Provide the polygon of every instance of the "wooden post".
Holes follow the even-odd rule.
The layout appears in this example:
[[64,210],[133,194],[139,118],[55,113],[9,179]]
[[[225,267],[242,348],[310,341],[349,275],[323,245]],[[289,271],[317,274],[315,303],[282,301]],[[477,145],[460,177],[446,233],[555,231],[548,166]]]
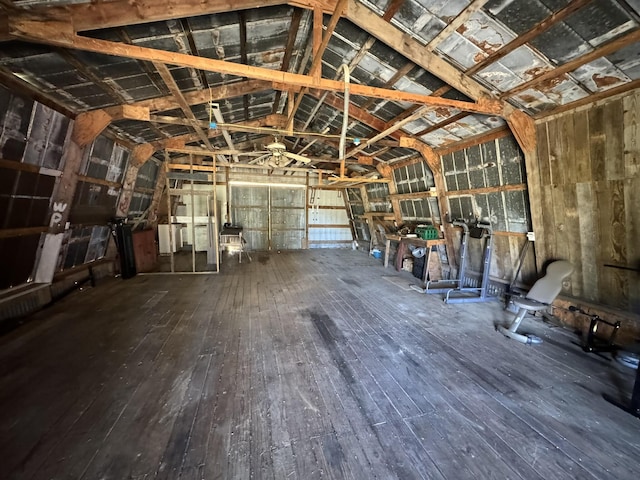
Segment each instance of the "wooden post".
[[446,192],[446,186],[442,172],[440,157],[427,145],[414,138],[408,137],[401,137],[400,142],[400,147],[413,148],[419,152],[429,167],[432,172],[436,189],[436,195],[438,199],[441,221],[444,231],[445,242],[449,264],[452,269],[457,269],[457,262],[454,252],[455,252],[453,238],[455,231],[449,223],[445,221],[445,217],[449,209],[449,204]]
[[78,131],[83,131],[85,124],[74,122],[73,127],[69,129],[66,140],[62,163],[64,167],[62,175],[58,179],[56,188],[52,197],[49,226],[49,231],[45,237],[37,264],[35,278],[36,283],[51,283],[54,275],[70,213],[78,181],[78,176],[86,145],[82,146],[74,139],[81,138],[87,139]]

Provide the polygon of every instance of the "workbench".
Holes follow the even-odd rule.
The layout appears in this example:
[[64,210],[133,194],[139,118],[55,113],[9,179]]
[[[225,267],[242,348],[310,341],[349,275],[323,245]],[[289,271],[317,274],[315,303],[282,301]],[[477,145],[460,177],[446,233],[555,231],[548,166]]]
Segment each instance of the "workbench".
[[397,271],[401,271],[403,257],[409,244],[427,248],[426,249],[426,259],[422,281],[426,281],[427,272],[429,271],[429,253],[433,245],[444,245],[446,240],[442,239],[425,240],[420,238],[388,234],[387,233],[385,245],[384,268],[388,267],[391,242],[395,242],[398,243],[395,266]]

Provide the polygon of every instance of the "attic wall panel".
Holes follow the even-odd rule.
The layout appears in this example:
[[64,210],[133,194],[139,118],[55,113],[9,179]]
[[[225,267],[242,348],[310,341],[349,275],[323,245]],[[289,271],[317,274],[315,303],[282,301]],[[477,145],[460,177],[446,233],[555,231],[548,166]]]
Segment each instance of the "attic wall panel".
[[635,90],[627,95],[543,121],[537,125],[538,149],[536,167],[540,174],[541,185],[528,193],[541,212],[539,225],[535,225],[538,265],[559,258],[568,259],[574,266],[575,270],[564,293],[582,299],[632,311],[640,311],[640,251],[638,236],[640,232],[640,201],[637,163],[638,153],[638,116],[636,108],[640,98],[640,90]]

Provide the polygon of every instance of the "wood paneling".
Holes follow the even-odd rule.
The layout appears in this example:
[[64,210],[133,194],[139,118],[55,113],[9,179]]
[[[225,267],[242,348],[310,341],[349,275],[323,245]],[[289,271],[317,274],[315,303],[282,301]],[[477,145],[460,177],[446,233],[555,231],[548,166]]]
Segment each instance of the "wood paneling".
[[640,305],[640,249],[638,242],[640,231],[640,183],[638,176],[640,160],[638,136],[640,132],[637,109],[640,102],[640,89],[624,97],[615,99],[607,103],[553,117],[537,125],[538,159],[528,171],[529,189],[532,212],[540,212],[539,217],[533,216],[539,266],[550,260],[562,258],[571,261],[575,270],[564,293],[582,299],[637,312]]

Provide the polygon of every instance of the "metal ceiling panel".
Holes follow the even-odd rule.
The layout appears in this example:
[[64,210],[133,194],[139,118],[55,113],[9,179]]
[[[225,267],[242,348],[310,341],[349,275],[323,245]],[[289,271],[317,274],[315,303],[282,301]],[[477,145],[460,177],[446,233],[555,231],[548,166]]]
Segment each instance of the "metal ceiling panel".
[[406,0],[403,4],[392,20],[392,23],[416,38],[422,43],[427,43],[433,39],[441,30],[445,28],[447,23],[458,15],[470,3],[466,0],[437,0],[433,1],[419,0]]
[[538,113],[542,111],[550,110],[559,105],[563,105],[588,96],[588,92],[574,81],[565,75],[539,86],[535,89],[528,89],[511,97],[513,101],[531,113]]
[[500,21],[507,27],[517,34],[524,33],[549,16],[552,12],[547,5],[542,2],[535,0],[491,0],[486,4],[485,9],[493,16]]
[[580,82],[584,86],[592,92],[603,91],[631,81],[631,79],[618,69],[605,58],[600,58],[583,66],[572,72],[571,76]]
[[621,49],[607,57],[606,58],[620,70],[626,74],[631,79],[635,80],[640,78],[640,42],[636,42],[626,47]]
[[544,72],[553,68],[549,63],[536,52],[527,46],[522,46],[504,57],[499,61],[492,64],[481,70],[475,77],[490,85],[501,92],[505,92],[520,84],[525,82]]
[[476,45],[464,36],[455,32],[446,38],[438,46],[437,51],[444,55],[452,63],[463,70],[466,70],[472,67],[479,61],[485,58],[486,54]]

